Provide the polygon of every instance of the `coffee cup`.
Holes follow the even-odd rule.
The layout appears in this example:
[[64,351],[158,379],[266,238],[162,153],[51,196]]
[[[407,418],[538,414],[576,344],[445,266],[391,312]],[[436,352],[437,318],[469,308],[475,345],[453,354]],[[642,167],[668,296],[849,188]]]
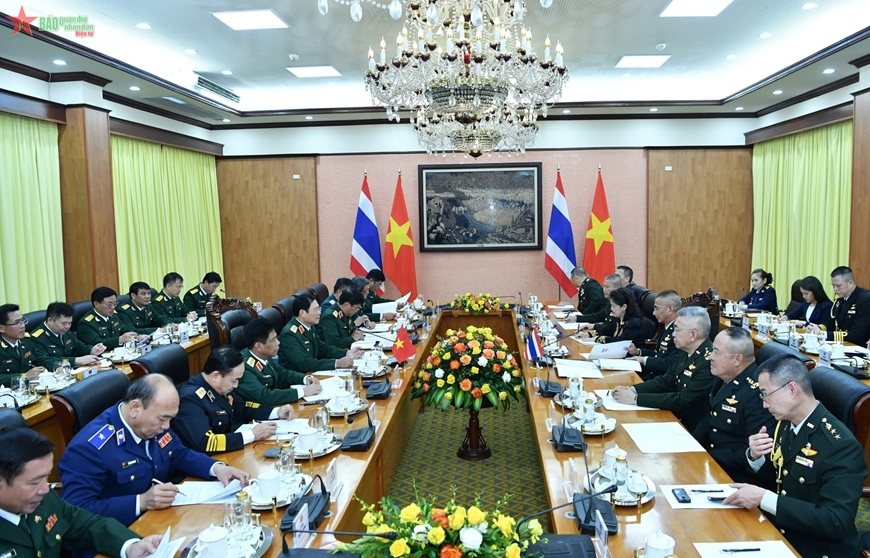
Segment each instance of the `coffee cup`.
[[337,391],[334,397],[334,404],[333,409],[339,410],[350,409],[352,404],[352,394],[344,390],[339,390],[341,391]]
[[272,499],[278,497],[280,493],[281,483],[281,476],[277,471],[271,470],[263,473],[258,477],[250,481],[250,484],[256,485],[259,494],[258,503],[265,502],[271,502]]
[[737,313],[738,312],[738,308],[736,303],[728,302],[725,306],[725,313],[728,314],[733,315]]
[[317,448],[318,437],[318,433],[316,429],[308,426],[302,429],[301,429],[298,435],[296,443],[297,452],[306,453]]
[[228,541],[229,533],[227,529],[221,526],[212,525],[200,533],[197,542],[195,546],[199,557],[204,558],[227,558],[229,548]]
[[845,349],[843,345],[839,343],[831,344],[831,359],[846,359]]
[[804,337],[804,345],[806,349],[814,350],[818,350],[820,347],[820,343],[817,335],[811,334],[806,334]]
[[46,389],[53,387],[55,382],[54,374],[50,372],[41,372],[38,377],[40,386]]
[[605,456],[604,467],[611,469],[615,466],[617,457],[627,457],[627,452],[616,445],[609,449],[604,452]]
[[674,539],[660,531],[648,535],[645,540],[645,545],[636,549],[634,554],[635,558],[667,558],[673,555],[675,544]]

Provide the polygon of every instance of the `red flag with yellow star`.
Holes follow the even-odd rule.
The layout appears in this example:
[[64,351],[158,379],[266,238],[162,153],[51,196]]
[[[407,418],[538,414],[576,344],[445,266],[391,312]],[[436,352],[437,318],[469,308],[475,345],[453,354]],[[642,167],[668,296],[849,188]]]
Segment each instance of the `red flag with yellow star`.
[[602,176],[599,170],[589,223],[588,227],[582,265],[589,276],[601,283],[606,275],[615,273],[615,261],[612,229]]
[[396,286],[402,295],[410,292],[410,301],[417,297],[417,289],[414,247],[400,174],[398,178],[386,239],[383,260],[383,270],[385,274]]
[[403,362],[416,355],[416,349],[412,343],[410,338],[405,328],[400,326],[397,333],[396,339],[393,345],[392,353],[398,362]]

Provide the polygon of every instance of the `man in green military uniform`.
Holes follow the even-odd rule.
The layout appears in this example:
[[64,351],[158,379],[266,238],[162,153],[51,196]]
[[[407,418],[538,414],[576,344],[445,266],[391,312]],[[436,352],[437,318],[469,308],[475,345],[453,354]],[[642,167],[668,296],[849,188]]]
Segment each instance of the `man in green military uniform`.
[[757,474],[761,486],[739,483],[731,485],[738,490],[727,497],[724,502],[750,508],[760,507],[800,555],[806,558],[858,556],[862,546],[854,523],[867,469],[862,448],[849,429],[814,398],[809,372],[801,361],[790,355],[777,355],[766,361],[758,376],[759,394],[768,410],[778,422],[774,428],[772,437],[766,428],[749,437],[748,464]]
[[42,435],[28,428],[10,428],[0,432],[0,445],[4,450],[0,455],[0,556],[11,558],[60,558],[62,551],[80,550],[93,551],[115,557],[140,558],[154,554],[162,538],[155,534],[143,539],[114,519],[101,517],[64,501],[49,486],[47,480],[53,466],[53,444]]
[[369,283],[369,290],[365,297],[362,310],[372,321],[379,321],[382,319],[388,321],[395,319],[395,314],[391,312],[381,314],[373,312],[373,305],[386,302],[392,302],[392,300],[378,296],[377,292],[382,289],[386,278],[383,272],[379,269],[372,269],[367,273],[366,278]]
[[163,289],[152,302],[153,310],[163,319],[165,323],[182,323],[187,321],[189,317],[196,319],[196,312],[191,310],[184,304],[179,296],[184,287],[182,276],[175,272],[171,272],[163,277]]
[[94,307],[82,317],[77,326],[76,331],[79,340],[87,344],[95,345],[101,343],[108,349],[113,349],[133,340],[144,341],[149,337],[145,335],[138,335],[134,330],[123,325],[115,311],[117,304],[117,294],[113,289],[103,286],[96,289],[92,292],[91,301]]
[[312,328],[320,322],[320,311],[318,303],[311,295],[306,293],[297,297],[294,301],[292,308],[293,317],[285,326],[280,335],[279,363],[282,367],[305,372],[323,370],[332,370],[338,368],[352,368],[353,360],[362,356],[362,350],[356,349],[346,351],[326,345]]
[[343,292],[355,288],[352,280],[346,277],[342,277],[337,279],[334,285],[333,291],[321,304],[321,316],[331,311],[338,305],[338,299]]
[[72,366],[83,366],[95,364],[99,361],[99,357],[107,348],[101,343],[94,345],[85,344],[70,332],[74,311],[71,305],[61,302],[53,302],[47,307],[45,323],[31,332],[31,339],[35,347],[37,358],[47,370],[52,371],[66,359]]
[[126,328],[141,334],[151,334],[166,324],[165,320],[151,308],[151,288],[146,282],[135,282],[130,286],[129,293],[131,301],[120,306],[117,310],[120,321]]
[[577,308],[581,315],[598,315],[605,311],[605,316],[609,314],[609,301],[604,295],[603,288],[597,281],[588,276],[587,272],[582,267],[576,267],[572,270],[571,277],[572,282],[579,290],[579,295]]
[[341,293],[338,302],[330,312],[322,313],[319,326],[323,341],[329,346],[347,350],[356,341],[364,339],[364,333],[356,328],[353,317],[361,307],[364,299],[360,292],[352,288]]
[[[611,331],[615,329],[616,320],[609,320],[611,317],[611,309],[609,304],[593,312],[576,315],[572,312],[566,318],[566,322],[575,322],[595,324],[595,329],[599,334],[612,335]],[[611,274],[606,276],[602,285],[602,293],[606,300],[609,300],[610,293],[622,286],[622,281],[619,275],[615,274]]]
[[688,431],[692,432],[710,409],[707,402],[714,380],[710,370],[710,357],[712,350],[712,345],[708,338],[710,330],[710,318],[705,308],[694,306],[682,308],[678,313],[674,330],[675,344],[681,353],[665,374],[649,381],[631,386],[622,386],[615,389],[612,393],[617,402],[668,410],[672,411]]
[[0,384],[14,389],[18,387],[18,382],[21,375],[25,374],[30,379],[36,379],[45,369],[38,360],[32,340],[26,335],[26,322],[21,313],[18,305],[12,304],[5,304],[0,307]]
[[183,303],[190,311],[195,311],[199,317],[205,316],[205,309],[207,304],[216,290],[222,282],[221,276],[217,273],[213,271],[205,274],[202,282],[195,287],[189,290],[184,296]]
[[659,343],[655,350],[630,345],[628,350],[629,358],[641,362],[643,370],[640,376],[646,380],[664,374],[680,353],[674,344],[673,333],[676,316],[682,305],[679,295],[673,290],[666,290],[659,293],[655,299],[653,313],[657,321],[665,327],[659,337]]
[[273,359],[278,353],[280,343],[277,333],[269,320],[258,318],[245,325],[244,332],[247,348],[241,352],[245,365],[245,372],[234,391],[246,399],[263,405],[278,406],[296,402],[304,396],[315,395],[323,390],[316,377],[284,368]]

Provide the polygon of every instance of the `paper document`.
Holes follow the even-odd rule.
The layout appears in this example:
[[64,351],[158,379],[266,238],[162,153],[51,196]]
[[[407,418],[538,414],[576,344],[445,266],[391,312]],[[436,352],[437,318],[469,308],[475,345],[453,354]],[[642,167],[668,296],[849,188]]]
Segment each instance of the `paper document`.
[[396,300],[395,302],[399,305],[405,304],[409,299],[411,293],[409,292],[403,296]]
[[598,368],[594,363],[587,361],[560,359],[554,359],[555,366],[558,377],[563,378],[575,377],[586,378],[603,378],[603,376]]
[[[298,434],[300,430],[308,426],[308,420],[301,418],[286,420],[280,419],[265,421],[263,422],[275,422],[277,427],[276,434],[273,439],[278,436],[292,434]],[[242,424],[235,432],[241,432],[253,429],[256,423]]]
[[[334,370],[330,370],[318,371],[313,372],[313,375],[320,376],[327,376],[348,377],[352,375],[352,369],[338,369]],[[354,366],[360,366],[362,363],[362,359],[354,360]]]
[[209,504],[230,503],[234,501],[236,493],[242,490],[241,483],[237,480],[233,480],[225,488],[220,481],[188,481],[181,483],[178,487],[179,491],[174,500],[171,506],[178,506],[200,504]]
[[372,313],[382,314],[389,313],[396,314],[398,305],[396,301],[388,302],[378,303],[372,304]]
[[547,308],[551,310],[562,311],[575,311],[575,307],[573,305],[565,304],[561,304],[559,305],[547,305]]
[[174,540],[170,540],[171,527],[168,527],[162,538],[158,547],[154,553],[150,555],[153,558],[173,558],[186,539],[183,537]]
[[659,410],[655,408],[643,407],[635,405],[619,403],[614,399],[609,390],[593,390],[602,400],[605,409],[612,411],[635,410],[633,411]]
[[[668,502],[673,509],[743,509],[739,506],[711,501],[707,496],[718,497],[724,497],[729,495],[736,491],[727,484],[687,484],[685,485],[660,485],[660,488],[663,492]],[[677,501],[673,493],[673,488],[683,488],[687,493],[692,501],[684,504]]]
[[303,397],[307,401],[327,401],[334,397],[336,392],[344,389],[344,378],[336,376],[320,379],[320,383],[322,390],[320,393]]
[[568,331],[575,331],[584,326],[589,325],[588,323],[582,322],[565,322],[561,321],[557,323],[563,330]]
[[629,345],[631,345],[631,341],[620,341],[594,345],[592,351],[585,357],[589,360],[594,360],[604,358],[616,358],[621,359],[626,356]]
[[[790,550],[786,546],[783,541],[741,541],[737,542],[715,543],[693,543],[697,551],[701,558],[721,558],[724,556],[757,556],[767,558],[796,558],[796,555]],[[731,553],[727,551],[737,551],[737,553]]]
[[365,333],[378,333],[387,332],[391,329],[391,325],[386,323],[375,323],[371,328],[367,328],[363,327],[359,329]]
[[[593,338],[580,338],[573,336],[569,338],[581,344],[594,347],[594,346],[598,345]],[[582,355],[586,358],[589,357],[586,355]]]
[[644,453],[671,453],[704,452],[705,450],[685,428],[678,422],[660,422],[658,423],[623,423],[623,427],[628,433],[638,448]]
[[634,360],[614,359],[600,359],[594,362],[603,370],[626,371],[634,371],[640,373],[642,369],[640,362]]

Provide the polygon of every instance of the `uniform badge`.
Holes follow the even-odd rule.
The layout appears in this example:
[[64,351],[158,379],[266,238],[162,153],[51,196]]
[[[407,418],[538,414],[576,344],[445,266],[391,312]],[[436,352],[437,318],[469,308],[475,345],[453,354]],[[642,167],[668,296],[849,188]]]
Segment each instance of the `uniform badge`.
[[818,453],[817,450],[813,450],[811,447],[811,444],[808,443],[805,447],[800,450],[805,456],[810,457],[814,456]]
[[31,335],[33,338],[37,338],[43,334],[44,332],[44,330],[40,328],[33,332]]
[[737,399],[733,397],[728,397],[730,398],[726,398],[726,402],[730,405],[734,405],[738,403],[738,401]]
[[201,399],[205,396],[206,392],[206,389],[203,387],[201,387],[196,390],[195,394]]
[[28,351],[24,354],[23,358],[29,358],[32,354],[32,352],[30,351]]
[[231,394],[227,396],[228,401],[231,406],[233,405],[233,397]]
[[0,554],[0,558],[13,558],[17,556],[17,551],[14,549],[10,549],[10,550],[2,554]]
[[693,373],[691,367],[688,369],[684,370],[683,374],[688,377],[692,377]]
[[48,517],[46,521],[45,530],[46,532],[50,531],[57,521],[57,517],[56,514],[52,514],[52,515]]
[[301,325],[299,327],[299,332],[304,334],[306,331],[306,327]]
[[173,438],[172,437],[171,433],[167,432],[157,441],[159,447],[162,448],[164,447],[171,442]]
[[290,328],[290,331],[294,333],[296,333],[298,329],[296,325],[292,325]]
[[110,424],[105,425],[88,439],[88,443],[99,450],[107,443],[114,433],[114,427]]
[[158,302],[162,302],[164,299],[163,294],[159,295],[158,296],[155,300]]
[[332,313],[334,317],[339,318],[341,317],[339,311],[333,311],[333,313]]
[[735,407],[723,404],[722,407],[721,405],[722,410],[733,413],[737,413],[737,409]]
[[255,366],[256,360],[255,361],[254,357],[249,357],[246,362],[247,365],[252,367]]
[[128,310],[130,308],[130,304],[126,304],[121,307],[122,310]]
[[42,519],[41,516],[35,515],[34,517],[34,521],[36,524],[40,523]]
[[125,441],[125,433],[123,428],[117,430],[116,435],[117,445],[121,445],[126,442]]
[[72,340],[73,339],[67,339],[65,342],[66,346],[67,345],[71,344]]
[[91,322],[94,318],[93,314],[89,315],[84,318],[86,322]]
[[134,459],[132,460],[126,461],[121,463],[122,469],[125,469],[135,465],[139,463],[139,459]]
[[[207,394],[211,402],[213,402],[215,401],[215,397],[211,390],[209,390],[208,389]],[[202,389],[204,388],[199,388]]]
[[264,368],[263,364],[261,362],[257,361],[255,366],[258,370],[258,371],[262,372]]
[[813,461],[802,456],[799,455],[795,457],[795,461],[797,464],[805,466],[809,468],[813,468],[814,463]]

